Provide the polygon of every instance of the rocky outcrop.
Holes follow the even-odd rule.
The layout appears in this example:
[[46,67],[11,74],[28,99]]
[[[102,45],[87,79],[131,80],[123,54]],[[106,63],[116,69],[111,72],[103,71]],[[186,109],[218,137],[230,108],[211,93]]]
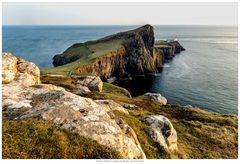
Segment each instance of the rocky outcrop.
[[167,103],[167,99],[164,97],[159,93],[146,93],[142,96],[144,96],[162,105],[166,105]]
[[145,129],[145,130],[149,135],[153,141],[159,143],[163,148],[166,151],[170,153],[176,151],[177,149],[177,135],[176,131],[173,127],[170,121],[165,117],[161,115],[151,115],[153,116],[148,116],[143,118],[142,120],[148,124],[150,125],[150,127]]
[[[31,63],[21,60],[17,66],[18,70],[15,75],[19,74],[20,75],[15,77],[13,81],[7,83],[2,85],[2,113],[3,119],[14,119],[14,120],[37,117],[46,120],[50,120],[62,128],[70,130],[73,133],[77,133],[82,136],[95,140],[101,144],[109,147],[118,152],[123,158],[146,158],[136,135],[131,127],[123,121],[119,119],[114,115],[113,111],[116,110],[126,113],[128,113],[125,108],[111,100],[101,100],[95,101],[89,98],[85,98],[66,91],[62,87],[58,87],[50,84],[39,84],[39,75],[37,72],[38,68]],[[35,83],[24,83],[27,81],[18,78],[23,74],[27,76],[36,78]],[[6,74],[5,69],[3,69],[3,74]],[[7,68],[14,68],[13,66],[6,67]],[[17,60],[12,60],[10,61],[14,62]]]
[[137,109],[139,107],[134,104],[123,104],[123,107],[127,109]]
[[13,82],[17,84],[20,84],[24,86],[29,86],[33,85],[41,83],[40,82],[40,71],[39,69],[34,63],[28,62],[22,59],[18,58],[17,58],[10,53],[3,53],[2,58],[3,62],[2,63],[2,83],[5,84]]
[[9,53],[3,53],[2,60],[3,61],[2,64],[2,83],[7,84],[5,83],[9,83],[13,81],[16,75],[17,71],[17,63],[18,59],[16,57]]
[[[158,72],[159,68],[163,67],[164,57],[165,52],[162,48],[155,47],[154,33],[152,25],[146,25],[131,31],[123,32],[113,35],[94,41],[87,42],[83,43],[75,44],[59,55],[54,56],[53,63],[56,67],[62,65],[76,61],[87,61],[86,64],[79,65],[76,69],[74,73],[76,74],[87,73],[93,73],[98,75],[104,80],[106,80],[113,76],[116,77],[122,77],[134,75],[140,75],[148,73],[153,73]],[[172,53],[179,52],[181,49],[176,42],[172,42],[167,45],[172,48]],[[115,45],[117,40],[118,45],[116,49],[110,51],[106,50],[104,52],[103,47],[107,47],[112,44]],[[88,58],[92,58],[95,54],[99,54],[92,60],[87,60]],[[101,48],[98,46],[101,45]]]
[[51,84],[52,84],[63,87],[70,91],[70,92],[74,93],[78,95],[85,95],[91,92],[91,91],[95,91],[102,92],[103,83],[101,79],[97,76],[90,75],[78,76],[70,76],[58,75],[48,74],[46,75],[42,75],[41,78],[42,83]]
[[175,55],[176,54],[180,53],[181,51],[185,51],[185,47],[184,49],[181,44],[177,41],[166,41],[158,40],[160,41],[156,41],[154,46],[156,50],[161,52],[159,53],[162,53],[165,60],[167,60],[172,59]]
[[[111,77],[116,77],[121,78],[134,75],[142,75],[148,73],[154,73],[158,72],[163,65],[165,59],[169,59],[175,56],[176,53],[179,53],[185,49],[180,45],[178,41],[159,41],[155,43],[153,27],[150,25],[146,25],[136,29],[111,35],[106,37],[95,41],[91,41],[83,43],[78,43],[73,45],[61,54],[53,56],[53,64],[56,66],[60,66],[76,61],[84,61],[85,64],[80,64],[75,68],[74,73],[77,74],[88,73],[92,73],[96,74],[106,81]],[[65,68],[61,66],[61,70],[63,68],[70,72],[67,66]],[[57,73],[58,68],[50,70]],[[110,47],[117,47],[109,49],[109,45]]]
[[185,48],[177,41],[167,41],[167,44],[171,46],[172,46],[173,50],[174,53],[177,54],[181,52],[181,51],[185,51]]

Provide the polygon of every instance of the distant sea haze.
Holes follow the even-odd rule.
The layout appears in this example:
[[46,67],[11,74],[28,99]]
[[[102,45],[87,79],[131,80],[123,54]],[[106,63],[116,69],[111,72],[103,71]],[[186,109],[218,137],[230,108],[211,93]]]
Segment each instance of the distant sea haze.
[[[175,104],[196,106],[207,110],[216,112],[238,114],[238,88],[237,71],[238,65],[237,61],[238,57],[238,38],[237,27],[215,26],[154,26],[156,40],[165,39],[177,39],[183,46],[186,50],[164,65],[162,72],[156,75],[146,76],[144,80],[132,81],[132,83],[125,86],[135,96],[148,92],[158,92],[167,98],[169,103]],[[36,63],[41,68],[45,68],[52,67],[52,57],[57,54],[61,53],[72,44],[100,38],[104,36],[135,28],[138,26],[3,26],[3,52],[10,52],[17,56]],[[144,82],[144,85],[139,82]]]

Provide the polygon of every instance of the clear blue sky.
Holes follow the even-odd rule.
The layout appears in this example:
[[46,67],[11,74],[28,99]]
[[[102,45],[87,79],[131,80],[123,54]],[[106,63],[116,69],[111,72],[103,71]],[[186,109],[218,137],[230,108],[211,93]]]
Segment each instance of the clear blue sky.
[[224,2],[221,3],[217,2],[213,3],[206,2],[198,3],[188,2],[182,3],[178,2],[168,3],[161,2],[149,3],[109,3],[111,2],[103,3],[65,3],[3,3],[3,25],[118,25],[145,24],[147,23],[152,24],[182,25],[186,24],[199,25],[237,25],[237,11],[238,7],[236,2],[232,2],[228,3]]

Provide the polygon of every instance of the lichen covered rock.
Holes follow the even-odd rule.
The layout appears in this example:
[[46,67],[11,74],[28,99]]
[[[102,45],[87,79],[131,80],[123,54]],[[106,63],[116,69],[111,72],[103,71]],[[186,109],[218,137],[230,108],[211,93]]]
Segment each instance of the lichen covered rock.
[[145,96],[154,101],[162,105],[166,105],[167,103],[167,99],[164,97],[159,93],[146,93],[142,96]]
[[128,114],[128,111],[119,104],[115,102],[112,100],[95,100],[96,103],[104,107],[105,107],[106,112],[114,111],[114,110],[122,112]]
[[101,77],[95,76],[87,75],[89,76],[72,76],[72,77],[77,79],[77,84],[81,85],[82,86],[88,87],[90,91],[95,91],[102,92],[103,83],[101,79],[99,78]]
[[[125,158],[145,158],[145,155],[141,148],[140,144],[138,143],[137,138],[131,128],[126,124],[118,124],[115,119],[110,118],[113,117],[108,112],[115,110],[114,106],[108,105],[101,105],[88,98],[84,98],[63,90],[48,90],[37,87],[29,87],[24,89],[20,87],[12,90],[10,85],[7,86],[3,85],[3,119],[20,119],[36,117],[40,117],[46,120],[51,120],[62,128],[68,129],[72,132],[95,140],[103,145],[108,146],[117,151]],[[125,133],[129,132],[129,134]]]
[[33,85],[41,83],[40,82],[40,71],[39,69],[34,63],[28,62],[22,59],[18,58],[14,56],[10,53],[3,53],[3,67],[2,76],[3,78],[2,83],[4,83],[4,84],[13,82],[24,86],[29,86]]
[[152,139],[153,141],[159,143],[166,151],[170,153],[176,151],[177,149],[177,133],[170,121],[165,117],[161,115],[153,115],[145,117],[142,120],[148,124],[150,125],[150,127],[145,129],[145,130],[149,135]]
[[[31,83],[25,85],[25,81],[17,77],[15,80],[7,84],[3,84],[2,91],[3,100],[2,101],[2,113],[3,119],[12,119],[39,118],[46,120],[50,120],[62,128],[70,130],[73,133],[77,133],[82,136],[92,139],[103,145],[111,148],[116,151],[125,158],[146,158],[145,154],[142,149],[139,143],[135,133],[130,126],[116,118],[113,112],[115,109],[123,112],[128,113],[122,106],[111,100],[103,100],[95,101],[89,98],[85,98],[66,91],[62,87],[58,87],[50,84],[38,84],[38,80],[35,81],[36,85],[27,86]],[[23,73],[29,76],[38,77],[38,69],[33,65],[21,60],[20,61],[25,64],[20,67],[19,74]]]
[[9,83],[13,81],[17,72],[17,63],[18,59],[10,53],[3,53],[2,58],[2,83],[7,84],[5,83]]

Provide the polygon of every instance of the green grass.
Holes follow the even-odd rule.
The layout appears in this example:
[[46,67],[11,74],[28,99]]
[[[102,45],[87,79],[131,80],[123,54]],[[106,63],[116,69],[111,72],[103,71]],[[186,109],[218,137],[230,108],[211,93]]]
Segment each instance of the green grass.
[[[201,158],[199,159],[208,158],[225,158],[238,158],[238,118],[234,115],[226,115],[210,112],[196,108],[187,108],[176,105],[169,105],[161,106],[153,101],[143,96],[130,98],[126,89],[110,84],[104,82],[102,93],[94,92],[86,96],[95,99],[111,99],[121,104],[128,103],[137,105],[139,109],[129,110],[129,115],[119,112],[115,112],[115,115],[123,120],[132,127],[136,134],[143,150],[148,158]],[[3,157],[6,158],[88,158],[118,158],[118,155],[113,151],[105,147],[100,145],[96,142],[60,129],[53,125],[52,123],[32,120],[21,121],[3,121]],[[143,129],[149,126],[139,120],[143,117],[151,114],[158,114],[166,116],[172,123],[177,132],[178,138],[178,151],[173,154],[167,154],[158,144],[153,142],[147,135]],[[48,133],[49,129],[55,133]]]
[[61,129],[49,121],[45,121],[36,119],[28,119],[24,120],[19,120],[17,121],[3,120],[3,125],[2,130],[3,134],[2,147],[2,155],[4,159],[60,159],[99,159],[112,159],[121,158],[121,156],[116,152],[106,147],[101,145],[97,142],[93,140],[71,133],[66,130]]
[[123,48],[122,43],[122,39],[113,39],[111,40],[95,41],[83,43],[75,44],[69,48],[64,52],[63,53],[64,56],[69,57],[75,56],[79,57],[79,59],[71,63],[60,66],[47,69],[41,70],[41,75],[48,74],[57,74],[66,75],[79,74],[77,71],[78,68],[95,62],[98,59],[102,57],[114,54],[118,49]]
[[[111,92],[107,90],[100,95],[96,93],[94,99],[103,98],[108,98],[113,100],[121,104],[128,103],[137,105],[140,108],[136,110],[128,110],[130,115],[123,114],[121,113],[117,113],[118,117],[122,118],[126,122],[133,128],[139,138],[139,140],[148,158],[195,158],[199,159],[208,158],[221,158],[238,158],[238,118],[234,115],[225,115],[206,111],[201,109],[195,108],[186,108],[181,106],[175,105],[171,105],[161,106],[153,101],[143,96],[130,98],[121,94],[108,93]],[[152,150],[158,147],[152,143],[147,139],[146,135],[142,130],[146,125],[138,120],[147,115],[151,115],[153,114],[159,114],[167,117],[172,123],[177,132],[178,138],[178,152],[170,155],[167,155],[162,152],[158,155]],[[143,141],[145,137],[145,144]]]
[[235,159],[239,157],[237,151],[238,147],[237,136],[237,129],[234,128],[227,125],[226,126],[222,126],[215,123],[214,124],[204,123],[197,121],[175,120],[173,120],[172,123],[178,133],[179,156],[183,158],[208,159],[218,158],[231,159]]
[[130,97],[132,96],[130,94],[129,91],[124,88],[105,82],[103,84],[103,92],[108,93],[116,94],[120,94]]
[[101,93],[99,92],[93,91],[87,95],[86,96],[93,99],[110,99],[114,100],[119,103],[121,104],[124,103],[129,103],[131,101],[130,97],[131,97],[130,93],[125,88],[119,87],[115,85],[104,82],[103,83],[103,89]]

